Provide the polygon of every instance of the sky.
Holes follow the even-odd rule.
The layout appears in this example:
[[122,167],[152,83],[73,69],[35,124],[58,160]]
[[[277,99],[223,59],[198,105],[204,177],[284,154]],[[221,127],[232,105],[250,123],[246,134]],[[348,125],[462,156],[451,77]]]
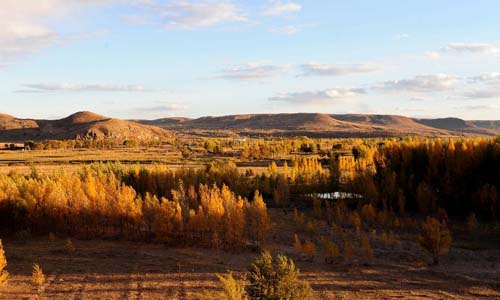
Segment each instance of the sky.
[[91,111],[113,117],[132,119],[152,119],[176,116],[195,117],[255,113],[284,113],[303,112],[392,114],[423,118],[456,117],[467,119],[500,119],[500,0],[484,0],[248,0],[0,0],[0,112],[24,118],[59,119],[77,111]]

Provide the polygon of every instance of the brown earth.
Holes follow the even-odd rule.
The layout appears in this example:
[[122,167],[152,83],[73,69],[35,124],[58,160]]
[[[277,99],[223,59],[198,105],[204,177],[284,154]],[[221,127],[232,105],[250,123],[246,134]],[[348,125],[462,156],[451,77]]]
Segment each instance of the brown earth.
[[[161,299],[183,300],[196,299],[196,293],[217,288],[216,275],[232,270],[239,279],[243,276],[256,253],[247,251],[243,253],[230,253],[187,247],[169,247],[162,244],[104,240],[88,241],[73,240],[77,252],[71,255],[65,253],[63,237],[50,242],[47,238],[37,238],[24,242],[9,239],[3,240],[8,263],[8,270],[11,274],[8,286],[0,287],[0,299],[10,300],[23,299],[104,299],[114,300]],[[320,254],[312,261],[303,260],[294,251],[292,245],[294,227],[289,217],[272,209],[271,213],[274,224],[267,248],[274,253],[283,253],[293,258],[301,270],[302,278],[310,282],[315,294],[315,299],[377,300],[386,299],[457,299],[488,300],[500,299],[500,248],[488,247],[468,251],[463,240],[458,240],[448,256],[442,260],[440,266],[427,266],[428,258],[421,252],[413,237],[402,235],[398,246],[384,247],[376,240],[371,240],[375,258],[366,261],[355,251],[355,257],[349,261],[339,258],[332,264],[324,264]],[[38,292],[30,285],[30,273],[34,262],[40,264],[48,278],[46,282]]]

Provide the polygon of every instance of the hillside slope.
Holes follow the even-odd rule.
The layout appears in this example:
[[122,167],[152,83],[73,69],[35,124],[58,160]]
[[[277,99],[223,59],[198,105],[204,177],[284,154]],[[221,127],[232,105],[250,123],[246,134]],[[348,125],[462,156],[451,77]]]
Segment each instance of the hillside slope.
[[0,115],[0,141],[18,141],[54,139],[69,139],[82,138],[101,139],[105,138],[126,139],[136,139],[143,140],[158,139],[172,136],[170,131],[154,126],[150,126],[124,120],[105,117],[91,112],[79,112],[62,119],[56,120],[46,120],[20,119],[7,115]]
[[316,113],[291,113],[289,114],[258,114],[234,115],[215,117],[202,117],[197,119],[177,121],[153,120],[143,124],[150,124],[173,130],[228,130],[239,131],[243,133],[259,133],[275,135],[300,135],[323,136],[353,136],[397,136],[413,134],[425,136],[451,136],[449,131],[426,126],[406,117],[385,115],[332,115]]

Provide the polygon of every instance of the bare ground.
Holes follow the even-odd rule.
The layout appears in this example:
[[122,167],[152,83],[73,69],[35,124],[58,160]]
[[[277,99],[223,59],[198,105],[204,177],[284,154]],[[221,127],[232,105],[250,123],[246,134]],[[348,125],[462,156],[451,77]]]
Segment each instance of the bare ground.
[[[81,241],[72,240],[77,250],[72,256],[64,252],[64,239],[50,241],[46,238],[36,238],[25,242],[4,238],[4,246],[8,262],[8,270],[11,275],[8,285],[0,288],[0,299],[55,299],[88,300],[92,299],[129,300],[163,299],[182,300],[196,299],[196,293],[216,288],[217,284],[216,275],[231,270],[239,277],[243,276],[251,262],[258,253],[246,252],[237,254],[194,248],[172,248],[161,244],[104,240]],[[366,261],[357,252],[353,259],[348,261],[340,258],[333,264],[324,264],[320,254],[312,261],[302,260],[293,250],[292,243],[294,230],[280,213],[272,211],[272,220],[282,220],[274,224],[268,247],[274,253],[280,252],[293,257],[301,270],[302,277],[310,282],[315,292],[315,299],[364,299],[368,300],[399,299],[472,299],[491,300],[500,299],[500,249],[496,244],[471,251],[462,246],[465,242],[457,241],[458,247],[453,247],[448,255],[439,266],[428,266],[428,259],[422,252],[411,236],[402,237],[398,246],[391,248],[384,247],[375,240],[372,244],[374,249],[373,259]],[[46,283],[37,291],[30,283],[32,263],[39,263],[47,277]]]

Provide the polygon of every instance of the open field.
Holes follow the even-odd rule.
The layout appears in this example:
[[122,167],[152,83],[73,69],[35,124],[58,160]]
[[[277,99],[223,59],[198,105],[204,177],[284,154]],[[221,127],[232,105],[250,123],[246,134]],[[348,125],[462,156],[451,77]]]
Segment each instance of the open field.
[[[488,155],[481,143],[497,146],[496,139],[460,142],[422,141],[365,141],[361,144],[345,144],[332,149],[339,141],[304,141],[284,150],[279,148],[282,141],[265,141],[270,148],[248,148],[250,153],[260,151],[258,158],[241,156],[244,146],[238,145],[225,151],[209,152],[199,143],[191,147],[189,156],[183,158],[181,145],[174,150],[170,146],[103,149],[63,149],[20,151],[0,151],[0,171],[1,175],[0,212],[3,232],[1,237],[10,274],[8,284],[0,287],[0,299],[108,299],[112,300],[147,299],[197,300],[200,292],[221,290],[217,276],[232,271],[237,278],[249,278],[248,268],[261,249],[293,258],[300,270],[300,278],[310,283],[316,300],[396,299],[500,299],[500,247],[496,188],[486,183],[496,183],[497,157]],[[448,248],[440,254],[440,265],[431,265],[432,258],[419,241],[426,217],[437,218],[440,238],[444,229],[452,234]],[[252,208],[257,200],[253,196],[256,189],[262,194],[262,209],[271,224],[261,239],[252,229],[266,223],[252,223]],[[483,174],[475,190],[464,189],[456,207],[448,200],[453,191],[460,191],[469,174]],[[30,280],[33,263],[39,263],[47,277],[45,283],[36,289]],[[356,197],[318,199],[320,194],[341,191]],[[405,178],[405,171],[420,173],[422,183],[416,186]],[[462,215],[449,215],[442,207],[463,209]],[[70,254],[65,247],[66,240],[71,238],[76,250]],[[338,247],[336,255],[328,252],[327,241]],[[413,156],[413,149],[429,152],[428,156]],[[441,148],[456,155],[440,156]],[[82,166],[103,162],[85,171]],[[55,232],[55,240],[49,240],[48,232]],[[33,167],[45,177],[32,173]],[[351,245],[352,256],[348,254],[347,244]],[[378,164],[382,156],[388,164]],[[441,178],[456,178],[456,183]],[[308,242],[314,249],[305,250]],[[232,242],[241,243],[232,249]]]
[[[166,299],[179,300],[196,299],[195,295],[205,289],[209,290],[216,287],[216,275],[231,270],[238,276],[244,274],[256,253],[247,251],[239,254],[187,247],[168,247],[162,244],[136,242],[101,240],[84,241],[74,240],[76,252],[70,256],[64,252],[64,238],[50,241],[46,238],[37,238],[24,242],[17,240],[4,240],[11,275],[8,286],[0,288],[0,299],[124,299]],[[391,250],[376,248],[373,260],[367,262],[357,256],[349,261],[341,259],[332,264],[324,264],[319,256],[313,262],[301,260],[294,251],[292,245],[282,241],[291,239],[294,225],[287,221],[274,224],[268,248],[275,252],[281,252],[295,258],[301,271],[302,277],[310,282],[315,294],[315,299],[485,299],[500,299],[500,250],[497,245],[485,245],[477,250],[468,250],[461,248],[452,248],[449,256],[438,266],[429,267],[415,242],[403,237],[399,246]],[[47,277],[39,295],[30,283],[31,267],[34,262],[40,263]],[[282,212],[272,211],[273,220],[288,220],[286,217],[276,218]]]
[[[146,167],[160,166],[166,166],[170,169],[187,168],[200,168],[215,161],[232,161],[236,163],[240,171],[244,172],[249,169],[257,173],[266,172],[271,161],[269,160],[246,162],[234,157],[221,155],[208,155],[201,153],[195,153],[188,159],[183,159],[180,153],[164,147],[156,148],[125,148],[103,149],[67,149],[45,150],[17,151],[0,150],[0,173],[8,173],[12,171],[23,174],[27,174],[31,172],[33,167],[42,173],[51,173],[62,168],[69,173],[78,170],[84,165],[95,163],[120,163],[126,165],[138,165]],[[287,156],[286,159],[290,159],[293,156]]]

